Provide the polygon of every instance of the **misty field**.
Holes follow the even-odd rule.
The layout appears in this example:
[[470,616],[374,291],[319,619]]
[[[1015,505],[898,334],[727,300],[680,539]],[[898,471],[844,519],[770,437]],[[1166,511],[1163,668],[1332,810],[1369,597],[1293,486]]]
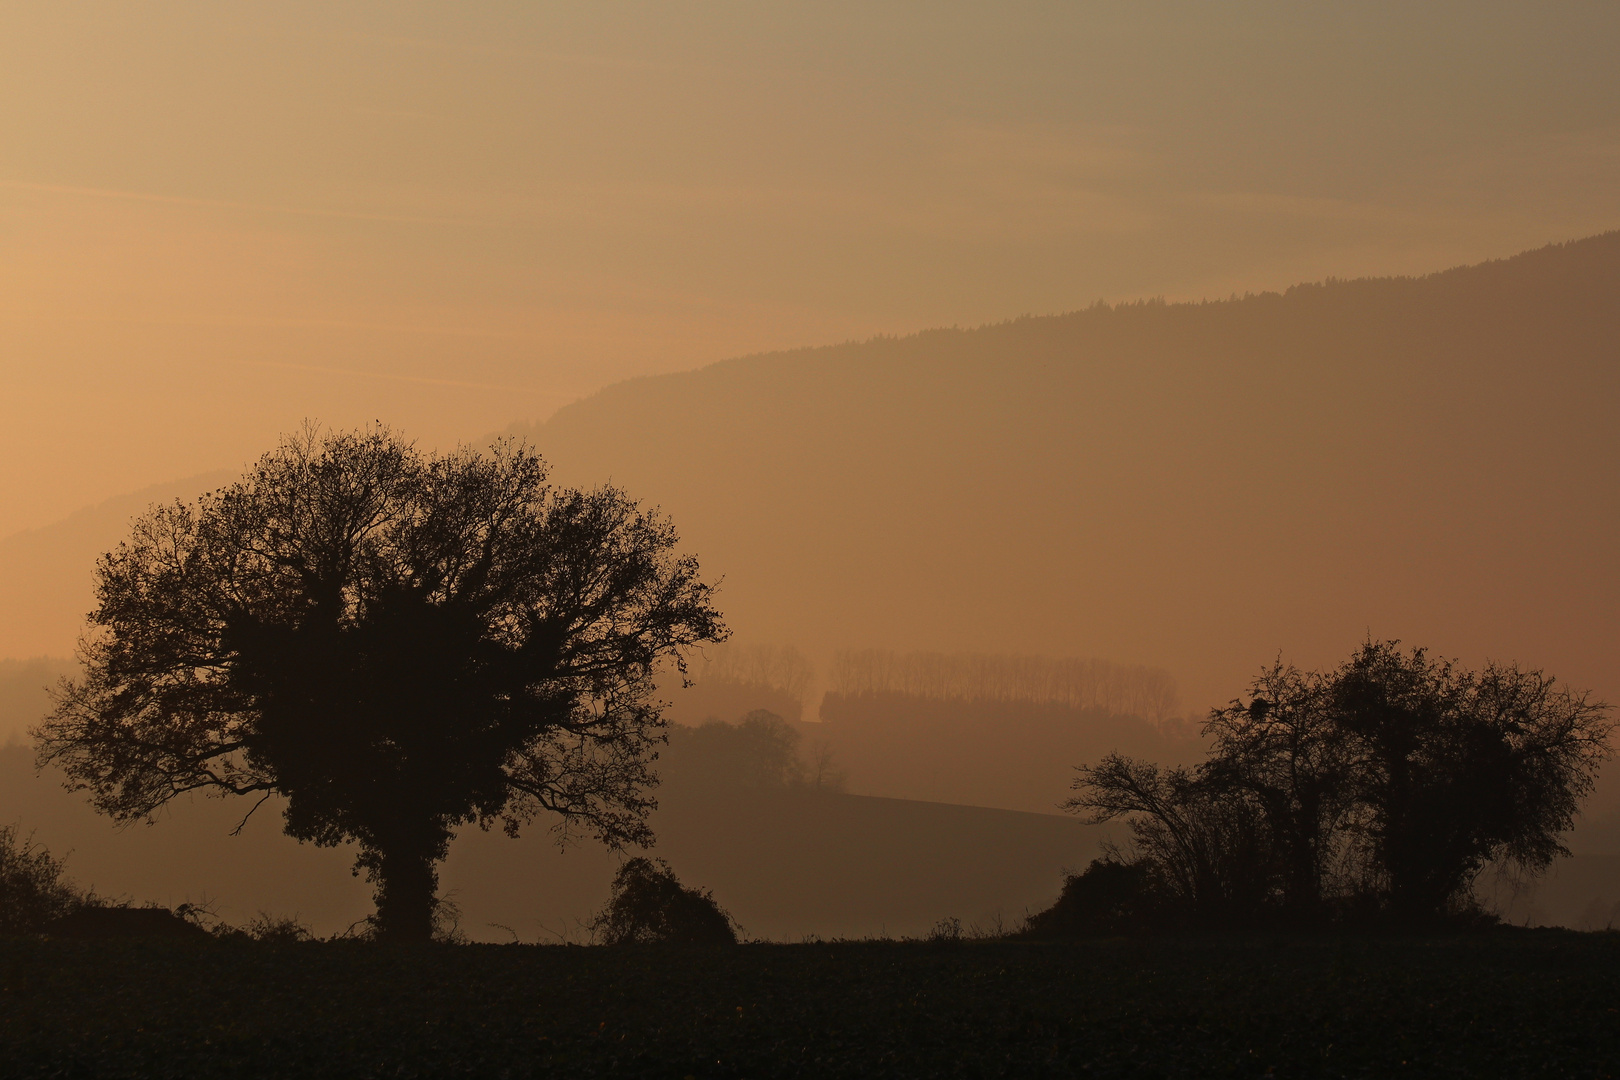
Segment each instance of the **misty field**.
[[1501,931],[1462,938],[1112,942],[1057,946],[1002,942],[749,945],[734,948],[495,946],[381,948],[352,943],[301,944],[15,941],[0,943],[0,1071],[7,1076],[601,1076],[703,1077],[826,1076],[1611,1076],[1620,1066],[1620,935]]

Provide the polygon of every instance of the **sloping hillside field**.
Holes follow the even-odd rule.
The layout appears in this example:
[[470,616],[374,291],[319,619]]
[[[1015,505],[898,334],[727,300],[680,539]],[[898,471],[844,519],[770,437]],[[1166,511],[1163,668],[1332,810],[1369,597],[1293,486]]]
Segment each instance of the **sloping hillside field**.
[[[685,881],[710,889],[751,936],[795,941],[805,937],[920,935],[942,918],[955,917],[970,925],[1012,927],[1056,898],[1064,869],[1080,869],[1097,854],[1098,830],[1070,817],[831,793],[688,788],[661,788],[653,855],[669,860]],[[370,885],[349,873],[355,851],[301,845],[283,835],[278,805],[261,809],[235,837],[231,833],[248,807],[218,800],[182,800],[153,825],[117,829],[59,783],[59,774],[33,775],[30,754],[0,747],[0,823],[16,821],[42,845],[66,856],[68,874],[82,886],[112,897],[172,906],[203,901],[232,924],[244,924],[258,911],[297,917],[322,936],[336,934],[371,912]],[[443,870],[442,891],[460,908],[460,932],[475,941],[583,939],[582,925],[601,907],[620,857],[589,840],[561,852],[542,823],[515,842],[496,830],[463,829]]]

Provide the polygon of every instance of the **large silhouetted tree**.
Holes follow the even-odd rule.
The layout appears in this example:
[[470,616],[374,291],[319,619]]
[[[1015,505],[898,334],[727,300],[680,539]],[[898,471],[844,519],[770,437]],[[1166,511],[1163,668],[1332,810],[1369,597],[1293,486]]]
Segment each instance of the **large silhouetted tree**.
[[112,817],[138,820],[188,790],[285,796],[285,831],[323,846],[352,841],[376,890],[375,930],[383,939],[418,940],[431,936],[438,868],[457,825],[502,823],[509,834],[548,810],[564,834],[584,830],[611,844],[646,842],[654,752],[663,723],[652,679],[662,660],[684,667],[683,649],[727,635],[694,559],[677,555],[672,525],[611,487],[586,491],[552,488],[542,459],[521,445],[426,456],[386,429],[350,434],[302,433],[267,455],[240,481],[192,504],[157,506],[136,522],[130,539],[100,561],[92,629],[81,648],[83,678],[63,686],[56,710],[36,732],[41,762],[55,762]]

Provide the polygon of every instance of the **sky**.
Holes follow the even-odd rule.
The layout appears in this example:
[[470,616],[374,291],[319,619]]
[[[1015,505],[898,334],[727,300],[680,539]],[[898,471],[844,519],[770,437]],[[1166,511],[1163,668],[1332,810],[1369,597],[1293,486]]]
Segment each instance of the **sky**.
[[12,0],[0,16],[0,537],[45,524],[103,498],[250,460],[309,417],[342,427],[381,418],[432,447],[478,438],[635,375],[687,369],[732,355],[1070,310],[1104,299],[1216,297],[1325,278],[1426,272],[1620,227],[1620,6],[1612,3],[1320,3],[554,3],[478,0],[461,3],[114,3]]

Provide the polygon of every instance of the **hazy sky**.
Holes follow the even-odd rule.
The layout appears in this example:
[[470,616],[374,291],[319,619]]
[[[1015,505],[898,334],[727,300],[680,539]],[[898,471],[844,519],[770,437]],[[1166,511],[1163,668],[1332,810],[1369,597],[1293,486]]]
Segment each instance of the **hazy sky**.
[[308,415],[342,426],[380,417],[431,444],[476,437],[630,375],[682,368],[744,352],[1078,308],[1098,298],[1213,296],[1333,276],[1429,271],[1620,226],[1620,3],[1148,3],[542,3],[112,3],[12,0],[0,12],[0,535],[42,524],[92,500],[252,458]]

